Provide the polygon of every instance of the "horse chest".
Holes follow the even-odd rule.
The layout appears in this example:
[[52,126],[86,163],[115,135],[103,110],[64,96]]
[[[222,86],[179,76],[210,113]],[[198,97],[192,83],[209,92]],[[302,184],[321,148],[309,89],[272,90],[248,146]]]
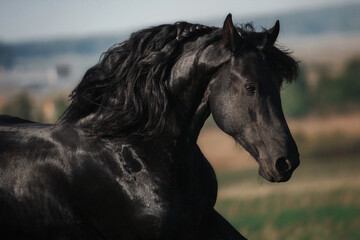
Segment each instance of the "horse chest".
[[215,205],[217,194],[217,182],[214,170],[210,164],[197,147],[195,151],[189,158],[186,172],[182,172],[180,179],[180,188],[185,208],[180,211],[188,211],[187,215],[192,218],[201,218],[204,211],[211,209]]

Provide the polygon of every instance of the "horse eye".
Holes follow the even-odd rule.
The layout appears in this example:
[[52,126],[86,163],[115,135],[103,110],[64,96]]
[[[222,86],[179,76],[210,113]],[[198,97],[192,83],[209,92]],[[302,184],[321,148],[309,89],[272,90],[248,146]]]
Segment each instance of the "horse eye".
[[256,87],[255,86],[250,84],[246,84],[245,87],[247,91],[253,94],[254,92],[255,94]]

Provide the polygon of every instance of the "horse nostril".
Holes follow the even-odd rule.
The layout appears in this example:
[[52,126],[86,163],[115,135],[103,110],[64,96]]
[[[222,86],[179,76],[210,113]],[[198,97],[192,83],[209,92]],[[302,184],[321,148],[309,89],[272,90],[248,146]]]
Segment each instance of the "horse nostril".
[[286,173],[287,172],[291,169],[291,165],[290,161],[286,158],[285,157],[281,157],[276,160],[275,166],[278,172],[282,173]]

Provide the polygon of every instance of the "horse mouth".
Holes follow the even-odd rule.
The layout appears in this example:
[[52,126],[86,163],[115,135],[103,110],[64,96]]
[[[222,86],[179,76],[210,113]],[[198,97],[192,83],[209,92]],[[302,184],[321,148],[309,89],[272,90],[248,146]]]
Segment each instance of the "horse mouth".
[[292,162],[292,166],[286,169],[282,169],[278,167],[274,166],[275,167],[267,167],[266,164],[259,164],[259,167],[258,174],[265,179],[270,182],[286,182],[291,178],[293,173],[300,163],[299,159],[296,159],[290,162]]
[[272,174],[268,172],[264,172],[261,167],[259,167],[258,174],[265,179],[270,182],[286,182],[291,178],[292,174],[292,172],[285,175],[278,175]]

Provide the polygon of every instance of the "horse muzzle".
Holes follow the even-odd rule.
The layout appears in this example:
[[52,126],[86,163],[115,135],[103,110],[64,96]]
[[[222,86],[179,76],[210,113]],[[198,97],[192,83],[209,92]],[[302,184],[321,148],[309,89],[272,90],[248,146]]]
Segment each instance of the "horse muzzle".
[[260,159],[259,164],[259,168],[258,172],[260,176],[271,182],[284,182],[288,181],[291,177],[295,169],[299,166],[300,162],[299,156],[295,156],[297,157],[290,157],[292,158],[284,157],[280,157],[278,158],[274,161],[262,159]]

